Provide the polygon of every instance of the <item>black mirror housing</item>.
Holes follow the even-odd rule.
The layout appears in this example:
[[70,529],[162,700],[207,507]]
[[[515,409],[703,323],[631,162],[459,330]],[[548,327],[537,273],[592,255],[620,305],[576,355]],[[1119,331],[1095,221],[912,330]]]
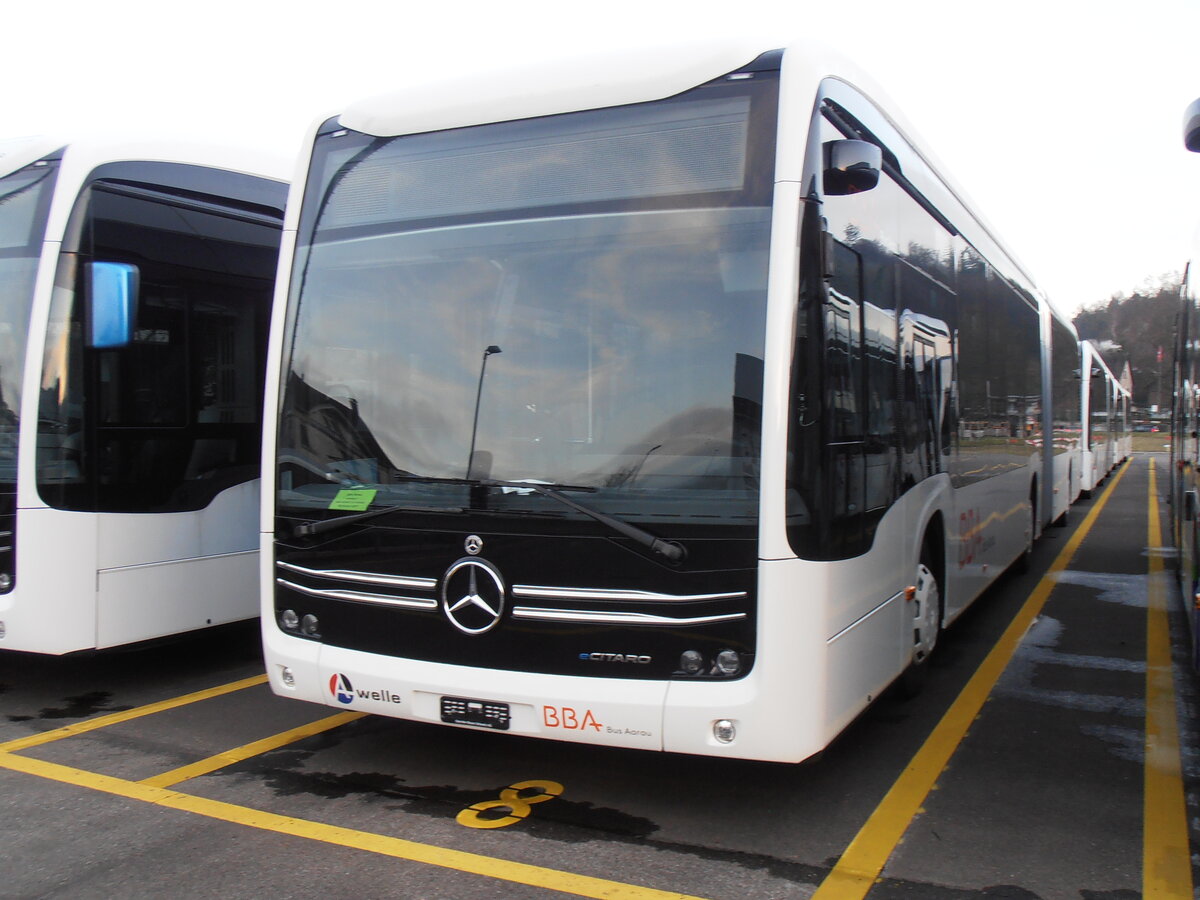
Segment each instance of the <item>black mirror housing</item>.
[[882,149],[871,142],[849,139],[826,141],[823,146],[825,167],[823,180],[824,194],[832,196],[859,193],[873,189],[878,183],[882,166]]

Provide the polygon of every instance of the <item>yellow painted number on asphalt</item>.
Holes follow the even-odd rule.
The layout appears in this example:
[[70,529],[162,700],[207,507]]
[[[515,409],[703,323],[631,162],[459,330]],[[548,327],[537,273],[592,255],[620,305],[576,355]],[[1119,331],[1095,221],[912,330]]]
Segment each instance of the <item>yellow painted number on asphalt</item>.
[[486,829],[505,827],[519,822],[529,815],[533,804],[553,799],[563,793],[564,787],[557,782],[546,780],[528,780],[513,784],[501,791],[499,799],[477,803],[460,811],[456,818],[457,823],[467,827]]

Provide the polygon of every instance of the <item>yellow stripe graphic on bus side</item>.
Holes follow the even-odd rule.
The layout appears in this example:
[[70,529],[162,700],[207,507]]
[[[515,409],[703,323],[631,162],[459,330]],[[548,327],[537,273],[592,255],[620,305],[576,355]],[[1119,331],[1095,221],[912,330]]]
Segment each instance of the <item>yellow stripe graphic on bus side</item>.
[[1150,460],[1150,510],[1147,543],[1149,554],[1147,626],[1145,749],[1144,767],[1143,900],[1191,900],[1193,893],[1187,811],[1183,781],[1167,601],[1168,581],[1160,551],[1162,539],[1157,498],[1155,466]]
[[975,673],[813,895],[811,900],[863,900],[880,875],[884,866],[955,751],[964,738],[1027,631],[1041,611],[1055,584],[1054,576],[1067,566],[1131,464],[1126,462],[1082,522]]
[[0,744],[0,752],[15,752],[146,716],[165,711],[266,683],[268,677],[264,674],[222,685],[124,711],[114,713]]
[[438,847],[394,837],[366,832],[285,816],[90,772],[6,752],[0,752],[0,767],[35,776],[226,822],[492,878],[600,900],[701,900],[688,895],[633,885]]

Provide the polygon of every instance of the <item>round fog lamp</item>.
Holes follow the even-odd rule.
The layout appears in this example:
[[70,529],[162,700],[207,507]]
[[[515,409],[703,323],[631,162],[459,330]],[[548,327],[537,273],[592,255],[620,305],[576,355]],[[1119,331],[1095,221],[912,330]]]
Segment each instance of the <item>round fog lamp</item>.
[[304,634],[309,635],[313,635],[317,633],[319,629],[319,623],[317,617],[312,614],[306,614],[301,621],[301,629]]
[[736,729],[733,722],[725,719],[714,721],[713,728],[713,735],[718,742],[727,744],[733,742],[736,736]]
[[282,626],[288,630],[296,630],[299,625],[299,618],[296,612],[290,609],[286,609],[280,615],[280,621]]
[[735,651],[731,650],[723,650],[716,656],[716,668],[719,673],[723,675],[735,675],[739,673],[741,669],[741,662],[739,654]]
[[282,682],[285,686],[290,688],[295,686],[295,677],[293,672],[289,667],[285,666],[281,668],[281,678]]
[[681,653],[680,663],[680,667],[683,672],[688,675],[695,675],[700,673],[703,668],[704,664],[702,655],[697,651],[693,650],[689,650]]

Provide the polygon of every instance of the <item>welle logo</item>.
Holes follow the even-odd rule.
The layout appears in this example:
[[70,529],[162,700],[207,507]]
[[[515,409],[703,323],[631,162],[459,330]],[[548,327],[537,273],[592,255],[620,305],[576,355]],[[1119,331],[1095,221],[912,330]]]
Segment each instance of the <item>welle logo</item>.
[[354,700],[353,687],[348,677],[343,674],[338,673],[331,676],[329,686],[331,694],[336,698],[338,702],[345,704],[349,704]]
[[332,696],[340,703],[349,705],[356,699],[366,701],[373,701],[397,704],[401,702],[401,696],[389,690],[377,690],[354,688],[349,678],[345,674],[337,673],[330,677],[329,688]]

